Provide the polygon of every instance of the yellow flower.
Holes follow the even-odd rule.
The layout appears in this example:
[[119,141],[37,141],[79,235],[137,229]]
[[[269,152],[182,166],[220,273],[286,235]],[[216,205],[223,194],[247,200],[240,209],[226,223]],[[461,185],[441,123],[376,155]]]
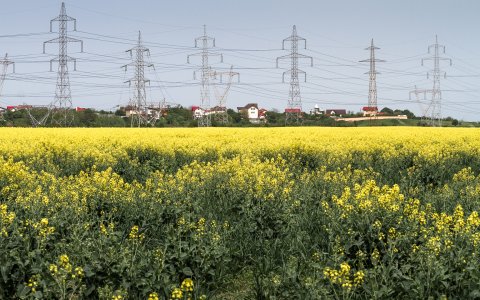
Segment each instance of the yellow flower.
[[320,253],[317,251],[313,253],[312,256],[312,260],[318,262],[320,261],[321,257]]
[[277,274],[273,276],[271,280],[274,286],[278,287],[278,285],[279,287],[281,283],[281,279],[280,275]]
[[109,234],[108,233],[108,232],[105,225],[102,223],[100,225],[100,232],[105,235]]
[[174,290],[173,290],[171,295],[171,299],[182,299],[183,295],[183,293],[181,289],[179,288],[174,288]]
[[342,274],[349,274],[350,270],[350,267],[348,263],[346,262],[342,262],[340,266],[340,270]]
[[375,248],[371,255],[372,260],[374,264],[377,264],[380,260],[380,254],[378,250],[378,249]]
[[64,254],[60,256],[59,259],[60,263],[63,265],[65,265],[69,263],[69,257],[65,254]]
[[382,228],[382,224],[381,221],[377,220],[373,223],[373,228],[376,230],[380,230]]
[[184,291],[189,292],[193,291],[194,287],[194,284],[192,279],[191,278],[187,278],[185,279],[184,279],[181,285],[181,289]]
[[396,236],[396,229],[392,227],[388,230],[388,235],[390,239],[394,239]]
[[354,284],[357,286],[363,283],[365,274],[364,273],[361,269],[360,271],[357,271],[354,275]]
[[36,292],[36,288],[38,287],[38,281],[39,275],[33,275],[29,280],[26,286],[30,288],[31,292],[34,293]]
[[84,275],[84,271],[82,267],[76,267],[75,269],[75,273],[78,277],[82,278]]
[[138,226],[136,225],[134,225],[130,231],[130,235],[129,233],[128,238],[133,240],[136,239],[137,239],[141,236],[138,233]]
[[54,275],[58,272],[58,268],[57,265],[54,264],[50,264],[49,269],[50,272]]
[[153,292],[149,294],[148,299],[149,300],[159,300],[159,297],[157,293],[155,292]]
[[44,227],[48,226],[49,223],[48,218],[42,218],[40,222],[40,224],[43,228]]
[[342,284],[342,288],[349,290],[352,288],[352,283],[348,281],[347,281],[343,283]]

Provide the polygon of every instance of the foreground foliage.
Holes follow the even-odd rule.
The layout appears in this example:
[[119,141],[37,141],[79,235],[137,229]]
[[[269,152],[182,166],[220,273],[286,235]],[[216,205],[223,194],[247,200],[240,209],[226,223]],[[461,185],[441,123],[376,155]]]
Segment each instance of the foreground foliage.
[[0,299],[82,299],[295,299],[480,298],[480,155],[480,131],[467,129],[377,128],[358,129],[280,128],[276,129],[95,129],[0,129]]

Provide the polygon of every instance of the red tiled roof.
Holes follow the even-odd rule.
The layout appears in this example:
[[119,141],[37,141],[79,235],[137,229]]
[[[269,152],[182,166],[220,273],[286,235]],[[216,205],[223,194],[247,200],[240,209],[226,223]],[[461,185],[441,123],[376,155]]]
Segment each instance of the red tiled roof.
[[285,111],[285,113],[301,113],[301,109],[299,108],[286,108]]
[[365,111],[378,111],[378,109],[379,108],[375,107],[365,106],[367,107],[363,107],[362,110]]
[[258,112],[259,117],[265,117],[267,112],[269,112],[265,109],[263,108],[259,110],[259,114]]

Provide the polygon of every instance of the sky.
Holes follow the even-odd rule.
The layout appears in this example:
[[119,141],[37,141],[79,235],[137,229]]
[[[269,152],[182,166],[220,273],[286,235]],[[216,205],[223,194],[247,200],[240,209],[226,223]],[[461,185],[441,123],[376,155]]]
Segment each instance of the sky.
[[[323,109],[346,109],[355,113],[368,104],[369,64],[358,61],[370,58],[367,49],[372,38],[377,48],[376,57],[386,61],[377,64],[378,108],[407,109],[421,116],[430,103],[430,95],[417,97],[409,94],[416,86],[420,89],[433,89],[432,77],[427,77],[427,72],[434,68],[431,61],[422,62],[422,58],[431,57],[427,47],[435,42],[435,34],[447,51],[441,56],[452,60],[452,65],[447,61],[441,61],[441,70],[447,74],[441,79],[442,97],[442,116],[448,116],[467,121],[480,121],[480,38],[476,32],[480,25],[480,1],[470,0],[362,0],[301,0],[293,1],[277,0],[207,1],[184,0],[169,1],[147,0],[126,1],[122,0],[66,0],[67,15],[77,19],[77,32],[69,23],[69,36],[84,41],[84,52],[80,54],[80,44],[69,43],[68,54],[77,59],[77,70],[70,64],[69,69],[73,106],[112,110],[127,104],[133,93],[127,82],[133,75],[133,67],[125,70],[121,67],[132,62],[127,50],[135,46],[140,30],[145,46],[151,50],[146,60],[155,66],[144,71],[150,81],[147,90],[148,102],[165,102],[187,106],[200,105],[200,81],[193,74],[200,66],[201,58],[193,55],[187,64],[187,55],[198,53],[201,49],[195,47],[194,39],[203,35],[203,25],[206,25],[208,35],[216,38],[216,47],[210,50],[213,54],[223,54],[223,63],[214,55],[208,60],[215,71],[228,71],[232,65],[234,71],[240,73],[239,82],[233,80],[227,95],[227,107],[234,108],[253,102],[264,108],[282,110],[286,107],[289,93],[289,77],[282,83],[282,73],[290,68],[290,61],[282,61],[276,69],[276,57],[289,54],[288,50],[282,50],[282,40],[291,35],[292,26],[296,25],[298,35],[307,40],[307,49],[299,48],[301,54],[313,57],[313,68],[308,60],[302,60],[299,67],[307,73],[306,82],[299,81],[304,111],[308,111],[316,105]],[[58,23],[54,23],[54,32],[50,34],[50,20],[59,15],[61,2],[57,0],[5,0],[0,11],[0,55],[8,54],[15,63],[15,74],[9,67],[0,97],[0,106],[24,104],[46,105],[53,101],[57,79],[56,63],[50,73],[50,60],[58,55],[58,44],[47,44],[43,55],[43,42],[57,37]],[[212,86],[211,105],[224,93],[226,84]]]

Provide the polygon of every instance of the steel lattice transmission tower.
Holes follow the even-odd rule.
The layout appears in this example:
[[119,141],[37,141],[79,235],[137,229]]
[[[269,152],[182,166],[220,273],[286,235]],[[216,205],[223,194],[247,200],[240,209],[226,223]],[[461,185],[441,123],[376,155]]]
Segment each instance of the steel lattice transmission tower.
[[428,93],[432,96],[430,103],[424,111],[424,119],[428,120],[430,126],[441,126],[442,117],[441,114],[441,108],[442,94],[441,89],[440,80],[442,76],[446,79],[446,72],[442,72],[440,68],[440,61],[449,61],[451,67],[452,61],[450,58],[440,57],[440,51],[445,52],[445,46],[438,44],[438,38],[436,34],[435,39],[435,44],[430,45],[428,48],[428,53],[433,55],[431,57],[423,58],[422,61],[422,66],[424,65],[424,61],[429,60],[433,61],[433,70],[427,73],[427,79],[431,76],[433,77],[433,89],[416,89],[409,94],[413,93],[417,96],[423,93],[425,98]]
[[[48,110],[48,114],[52,113],[52,123],[56,123],[61,126],[69,126],[73,122],[72,103],[71,93],[68,69],[68,62],[73,61],[74,63],[74,70],[76,70],[76,59],[68,56],[68,43],[73,42],[77,42],[81,43],[81,52],[83,52],[83,41],[73,38],[67,36],[68,31],[67,26],[68,22],[73,22],[74,26],[74,31],[76,31],[76,20],[66,14],[65,2],[62,2],[60,13],[60,15],[50,21],[50,32],[53,32],[53,22],[59,22],[59,29],[58,31],[59,37],[45,42],[43,46],[43,53],[45,53],[45,45],[51,43],[59,43],[59,50],[58,57],[50,61],[50,71],[52,71],[53,62],[58,62],[58,68],[57,83],[54,101],[50,105],[50,109]],[[48,116],[43,118],[45,122]]]
[[[228,116],[226,104],[227,98],[228,93],[233,82],[232,82],[234,77],[237,77],[237,82],[241,81],[240,80],[240,74],[237,72],[233,72],[233,66],[231,66],[230,70],[225,72],[215,72],[214,76],[220,78],[220,82],[215,84],[214,85],[215,96],[217,100],[217,104],[214,108],[212,112],[214,113],[215,120],[221,124],[228,124]],[[224,75],[228,79],[226,80],[223,79]],[[223,85],[223,89],[219,88]]]
[[[12,61],[8,59],[8,54],[5,54],[5,58],[4,59],[0,59],[0,63],[1,67],[0,72],[0,100],[1,98],[3,86],[9,66],[12,65],[13,69],[13,73],[15,73],[15,63]],[[3,119],[3,114],[0,114],[0,119]]]
[[146,83],[151,81],[145,78],[145,68],[153,67],[153,64],[145,62],[145,54],[149,55],[149,49],[144,46],[142,40],[140,30],[139,32],[137,46],[125,52],[130,52],[131,57],[135,56],[135,60],[131,63],[124,66],[125,72],[129,66],[135,67],[135,74],[133,78],[127,81],[131,87],[133,82],[133,98],[131,98],[129,105],[131,108],[131,127],[139,127],[143,125],[153,125],[157,119],[155,114],[150,111],[147,104],[146,87]]
[[0,97],[1,95],[1,94],[8,69],[8,68],[11,64],[13,68],[13,73],[15,73],[15,63],[12,61],[8,59],[8,54],[5,54],[5,55],[4,59],[0,59],[1,70],[0,71]]
[[285,120],[286,125],[289,124],[298,124],[302,122],[302,102],[300,93],[299,74],[303,74],[306,82],[306,73],[298,68],[299,59],[310,59],[312,68],[313,66],[313,58],[299,53],[298,48],[299,41],[304,41],[304,49],[306,49],[306,39],[303,38],[297,35],[296,27],[294,24],[291,36],[283,40],[282,45],[282,49],[285,50],[285,42],[291,42],[290,50],[290,54],[283,56],[277,58],[277,69],[279,66],[279,60],[285,59],[289,59],[291,63],[291,67],[289,71],[284,72],[282,78],[282,82],[285,82],[285,75],[290,73],[290,87],[288,103],[285,112],[286,119]]
[[430,107],[430,105],[426,108],[423,106],[418,95],[423,94],[424,97],[422,98],[426,99],[426,94],[428,90],[423,89],[419,89],[415,84],[414,90],[409,92],[409,100],[412,100],[412,94],[414,94],[416,98],[417,103],[419,104],[422,115],[422,122],[425,122],[426,124],[426,116],[428,115],[428,111]]
[[374,46],[374,42],[372,38],[370,47],[364,49],[370,51],[370,58],[365,60],[361,60],[360,62],[369,62],[370,66],[369,72],[364,73],[369,75],[369,90],[368,105],[365,107],[363,109],[365,115],[376,116],[378,112],[377,95],[376,75],[380,73],[376,71],[376,62],[385,62],[384,60],[376,59],[375,54],[375,50],[379,50],[380,48]]
[[199,119],[198,126],[201,127],[207,127],[211,126],[210,98],[210,91],[211,79],[216,77],[214,72],[209,64],[209,60],[210,56],[219,56],[222,63],[223,61],[223,55],[219,53],[214,53],[210,51],[215,45],[215,38],[209,37],[206,30],[206,25],[204,25],[204,35],[195,39],[195,47],[198,48],[200,44],[203,51],[187,56],[187,63],[190,63],[190,57],[195,56],[201,56],[202,60],[202,64],[200,69],[194,72],[194,79],[198,78],[197,77],[197,72],[200,71],[201,73],[201,102],[200,109],[201,107],[202,114]]

